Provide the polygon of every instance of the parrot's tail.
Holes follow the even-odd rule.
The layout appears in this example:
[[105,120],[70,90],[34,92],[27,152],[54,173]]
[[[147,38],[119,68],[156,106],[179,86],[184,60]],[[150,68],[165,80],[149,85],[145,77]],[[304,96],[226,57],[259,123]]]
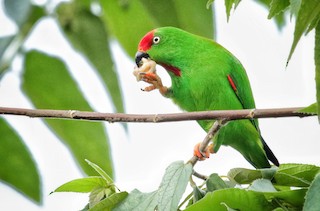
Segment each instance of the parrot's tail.
[[267,157],[274,165],[278,166],[280,165],[278,160],[271,150],[267,144],[264,140],[262,136],[260,136],[263,144],[263,147],[266,153]]

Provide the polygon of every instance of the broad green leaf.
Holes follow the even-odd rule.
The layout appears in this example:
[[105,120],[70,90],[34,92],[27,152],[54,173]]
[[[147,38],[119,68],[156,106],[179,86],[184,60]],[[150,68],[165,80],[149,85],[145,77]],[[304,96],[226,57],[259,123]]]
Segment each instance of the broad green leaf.
[[214,27],[212,9],[207,9],[205,6],[207,0],[200,0],[196,1],[190,0],[169,0],[165,1],[151,0],[140,0],[148,11],[150,15],[154,18],[159,26],[172,26],[180,28],[196,34],[210,38],[213,38],[214,32]]
[[78,179],[73,180],[66,183],[57,188],[54,192],[74,192],[87,193],[93,191],[93,189],[97,188],[98,187],[106,187],[107,185],[106,181],[101,177],[97,176],[93,176],[89,177]]
[[[24,70],[22,87],[25,92],[33,103],[36,108],[64,109],[79,110],[92,110],[79,89],[76,83],[71,76],[63,62],[57,58],[49,56],[37,51],[31,51],[26,53],[24,65]],[[85,159],[88,159],[100,166],[106,172],[112,176],[112,163],[108,141],[105,129],[102,123],[96,122],[74,121],[51,119],[45,119],[46,122],[60,139],[66,144],[86,174],[91,175],[97,175],[96,171],[86,164]]]
[[13,0],[4,0],[4,5],[6,14],[19,26],[21,26],[26,22],[31,11],[31,4],[30,0],[21,0],[17,1]]
[[298,189],[294,190],[290,190],[274,192],[266,192],[264,193],[265,197],[269,200],[279,200],[283,201],[288,207],[288,204],[296,208],[299,208],[296,210],[301,210],[302,207],[304,202],[304,198],[307,191],[307,189]]
[[230,13],[233,7],[234,11],[238,5],[239,4],[241,0],[225,0],[225,4],[227,17],[227,21],[229,21]]
[[318,119],[320,123],[320,22],[319,22],[316,28],[315,39],[315,44],[314,57],[316,69],[315,70],[316,89],[317,103],[317,107]]
[[309,114],[313,115],[318,114],[318,107],[317,103],[314,103],[309,106],[302,109],[296,112],[298,113]]
[[116,109],[116,112],[124,113],[124,108],[121,90],[117,73],[116,74],[114,63],[112,59],[108,41],[108,36],[104,24],[99,17],[96,16],[91,13],[89,8],[84,7],[77,2],[70,3],[61,3],[57,10],[58,19],[61,27],[64,33],[75,49],[82,53],[95,68],[102,79]]
[[213,39],[215,37],[214,22],[213,14],[212,9],[206,9],[206,0],[199,0],[195,1],[191,0],[172,0],[175,6],[175,11],[177,15],[179,23],[178,27],[185,30],[198,35]]
[[303,208],[304,211],[315,211],[319,210],[320,204],[320,195],[319,191],[320,187],[320,174],[318,174],[313,181],[310,186],[309,189],[306,194],[305,201]]
[[270,180],[266,179],[258,179],[254,181],[253,182],[248,189],[251,190],[253,190],[259,192],[275,192],[277,191],[272,184]]
[[289,7],[290,3],[290,1],[288,0],[272,0],[271,5],[270,3],[270,8],[269,12],[268,19],[270,19],[275,16],[283,12],[284,12],[285,9]]
[[[157,0],[140,0],[143,5],[148,12],[155,20],[159,26],[170,26],[179,27],[179,18],[176,11],[175,2],[174,0],[159,1]],[[192,2],[195,3],[197,2]]]
[[320,12],[320,2],[317,0],[302,0],[301,3],[300,10],[299,10],[296,22],[294,34],[294,38],[289,55],[287,61],[287,65],[290,60],[295,49],[302,35],[308,28],[315,18],[317,18]]
[[314,178],[317,173],[319,172],[320,168],[316,166],[312,165],[302,164],[281,164],[277,172],[274,177],[275,181],[277,185],[289,186],[304,187],[308,187]]
[[143,4],[139,0],[125,1],[119,1],[113,0],[109,1],[101,0],[100,1],[103,11],[102,17],[107,27],[111,33],[115,36],[122,46],[131,57],[134,57],[135,53],[136,53],[138,44],[141,38],[149,31],[153,29],[158,26],[155,19],[151,16],[145,8]]
[[126,192],[122,192],[118,193],[115,193],[111,195],[111,196],[104,199],[98,203],[90,209],[88,210],[93,211],[102,211],[116,210],[112,208],[116,207],[120,202],[122,202],[128,195],[128,193]]
[[134,211],[141,211],[139,210],[148,211],[154,211],[158,203],[157,191],[156,191],[149,193],[143,193],[136,189],[131,192],[130,193],[127,198],[124,199],[118,206],[113,209],[113,211],[129,211],[127,210]]
[[212,191],[221,189],[228,188],[228,186],[221,178],[218,174],[214,173],[209,176],[209,177],[206,181],[207,190],[211,192]]
[[21,138],[9,125],[3,118],[0,118],[0,161],[1,165],[0,170],[0,180],[8,184],[21,193],[38,203],[41,203],[42,199],[41,192],[41,183],[39,174],[37,168],[36,164],[31,154],[28,149],[23,142]]
[[243,189],[231,188],[229,189],[222,189],[212,192],[208,193],[205,197],[189,207],[184,211],[199,211],[197,210],[205,211],[209,211],[213,210],[218,211],[226,211],[227,207],[231,209],[240,210],[252,210],[267,211],[272,210],[273,207],[268,202],[263,194],[258,192]]
[[190,177],[192,173],[192,166],[190,163],[184,164],[183,161],[177,161],[169,165],[166,170],[165,174],[162,179],[162,181],[158,190],[158,209],[161,210],[177,210],[178,204],[184,192],[189,181]]

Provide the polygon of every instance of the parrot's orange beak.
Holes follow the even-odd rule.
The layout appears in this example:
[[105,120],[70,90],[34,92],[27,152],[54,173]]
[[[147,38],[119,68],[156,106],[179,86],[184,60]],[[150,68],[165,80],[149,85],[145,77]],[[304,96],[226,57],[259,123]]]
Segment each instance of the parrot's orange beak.
[[141,66],[141,62],[142,58],[146,58],[147,59],[151,57],[147,54],[147,53],[139,51],[138,51],[135,56],[135,61],[137,66],[139,67]]

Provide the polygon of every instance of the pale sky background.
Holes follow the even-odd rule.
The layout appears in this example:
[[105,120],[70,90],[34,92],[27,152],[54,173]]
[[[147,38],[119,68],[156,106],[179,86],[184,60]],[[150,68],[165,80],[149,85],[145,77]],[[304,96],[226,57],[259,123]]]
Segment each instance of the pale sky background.
[[[302,38],[287,68],[284,67],[292,43],[294,26],[292,22],[279,31],[274,23],[266,18],[268,14],[266,9],[252,1],[241,2],[236,11],[231,15],[229,23],[226,22],[226,16],[223,1],[216,1],[217,41],[237,56],[247,70],[251,83],[256,102],[257,108],[268,108],[306,106],[315,102],[314,64],[313,60],[314,32]],[[179,122],[155,124],[130,123],[128,136],[119,124],[106,124],[112,148],[117,186],[122,190],[130,191],[135,188],[145,192],[157,189],[166,167],[171,163],[178,160],[187,161],[192,155],[193,146],[204,138],[205,132],[194,122]],[[34,119],[23,117],[6,116],[5,119],[20,133],[36,160],[42,177],[44,199],[43,206],[36,205],[11,188],[0,182],[0,210],[81,210],[88,201],[88,194],[64,193],[48,194],[63,183],[83,176],[73,161],[68,150],[46,127],[41,119]],[[296,118],[260,119],[260,126],[264,138],[281,163],[306,163],[320,165],[319,145],[320,137],[320,131],[316,116],[310,118]],[[49,18],[41,21],[26,43],[28,49],[35,48],[63,58],[72,71],[73,75],[80,83],[83,91],[93,107],[99,112],[112,112],[112,107],[98,78],[92,71],[79,54],[75,53],[62,36],[53,20]],[[146,85],[142,82],[137,83],[132,73],[134,65],[134,61],[126,56],[119,46],[117,42],[113,42],[112,47],[124,94],[126,113],[141,113],[145,114],[181,112],[169,99],[164,98],[156,91],[148,93],[139,90]],[[32,105],[20,91],[21,60],[15,59],[12,71],[6,73],[0,84],[0,106],[32,108]],[[229,147],[222,147],[217,154],[211,156],[209,160],[197,163],[195,168],[198,172],[208,175],[214,172],[224,175],[233,167],[245,167],[252,168],[248,162],[237,152]],[[0,36],[14,32],[15,28],[13,23],[5,17],[1,9],[0,16]],[[164,83],[168,85],[170,81],[164,70],[159,67],[158,72],[164,79]]]

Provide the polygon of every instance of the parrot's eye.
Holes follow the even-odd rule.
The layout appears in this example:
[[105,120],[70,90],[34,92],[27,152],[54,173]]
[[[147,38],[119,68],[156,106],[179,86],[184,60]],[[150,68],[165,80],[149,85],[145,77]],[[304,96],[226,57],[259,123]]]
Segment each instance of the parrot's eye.
[[153,43],[156,44],[158,44],[160,41],[160,37],[156,36],[153,38]]

